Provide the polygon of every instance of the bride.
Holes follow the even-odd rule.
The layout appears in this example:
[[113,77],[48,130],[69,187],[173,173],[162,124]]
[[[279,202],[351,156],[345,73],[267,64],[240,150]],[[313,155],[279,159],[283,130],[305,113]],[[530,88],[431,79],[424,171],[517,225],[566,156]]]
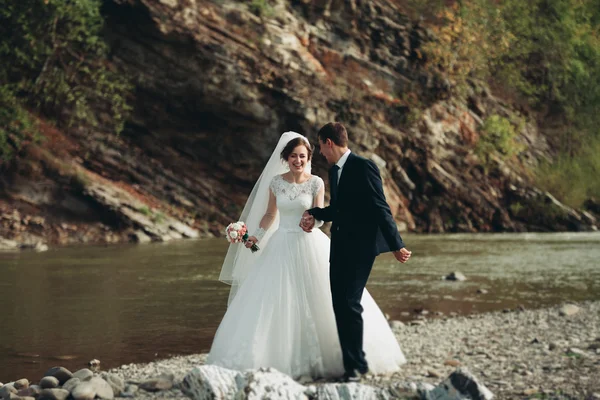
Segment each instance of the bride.
[[[256,233],[248,239],[246,247],[257,241],[261,250],[255,253],[240,245],[230,245],[219,279],[232,285],[227,311],[216,334],[206,363],[236,370],[272,367],[295,378],[306,376],[314,378],[340,377],[344,370],[330,290],[329,273],[329,238],[318,228],[309,233],[303,231],[298,224],[305,210],[314,207],[324,207],[324,184],[322,179],[311,174],[312,147],[305,137],[293,132],[286,132],[281,137],[276,148],[256,184],[240,217]],[[406,360],[384,316],[365,288],[362,299],[364,326],[364,349],[371,373],[378,374],[395,372]]]

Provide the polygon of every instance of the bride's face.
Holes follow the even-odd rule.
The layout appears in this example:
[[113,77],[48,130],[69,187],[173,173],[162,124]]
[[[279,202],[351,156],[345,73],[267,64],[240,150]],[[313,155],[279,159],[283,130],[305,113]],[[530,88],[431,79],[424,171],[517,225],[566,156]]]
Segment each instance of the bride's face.
[[293,149],[287,160],[290,170],[290,171],[299,173],[303,172],[306,166],[309,161],[308,155],[308,151],[306,147],[301,145]]

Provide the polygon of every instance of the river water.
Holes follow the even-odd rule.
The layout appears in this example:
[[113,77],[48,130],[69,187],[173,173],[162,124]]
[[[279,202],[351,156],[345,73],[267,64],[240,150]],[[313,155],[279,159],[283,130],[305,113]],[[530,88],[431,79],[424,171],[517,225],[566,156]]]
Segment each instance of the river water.
[[[88,361],[95,358],[100,360],[104,369],[132,362],[146,362],[174,355],[207,352],[226,307],[228,286],[217,281],[227,244],[224,239],[136,245],[56,248],[43,253],[0,253],[0,383],[25,377],[37,381],[51,366],[62,365],[74,371],[87,365]],[[382,309],[393,319],[408,320],[416,317],[415,309],[426,309],[432,318],[436,312],[466,314],[523,306],[529,308],[546,306],[566,301],[600,300],[600,233],[558,233],[554,234],[501,234],[403,235],[414,255],[409,263],[401,265],[389,254],[379,256],[367,287]],[[463,282],[444,281],[440,278],[452,271],[461,271],[468,279]],[[485,289],[488,293],[478,294],[478,289]]]

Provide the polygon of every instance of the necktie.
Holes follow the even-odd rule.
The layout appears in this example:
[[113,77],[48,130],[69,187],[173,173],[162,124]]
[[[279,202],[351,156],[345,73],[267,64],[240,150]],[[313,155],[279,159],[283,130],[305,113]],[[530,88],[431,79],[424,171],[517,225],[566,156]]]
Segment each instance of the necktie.
[[337,199],[338,177],[338,172],[340,168],[337,164],[331,167],[329,171],[329,177],[331,189],[331,202],[332,204],[336,203]]

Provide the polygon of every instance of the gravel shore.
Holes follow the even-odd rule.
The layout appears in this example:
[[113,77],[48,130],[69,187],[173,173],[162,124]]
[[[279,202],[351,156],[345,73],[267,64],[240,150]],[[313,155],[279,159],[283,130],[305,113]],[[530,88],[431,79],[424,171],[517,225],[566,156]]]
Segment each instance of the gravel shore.
[[[551,399],[587,399],[600,400],[600,302],[586,302],[536,310],[516,310],[453,318],[416,321],[406,325],[399,322],[391,323],[408,361],[401,371],[390,376],[372,376],[365,383],[380,386],[396,385],[400,383],[428,383],[437,385],[459,366],[467,368],[500,399],[546,398]],[[204,363],[206,354],[176,357],[147,364],[128,364],[110,371],[129,381],[143,381],[164,373],[172,375],[176,383],[181,381],[190,369]],[[136,398],[186,398],[177,388],[153,394],[139,391]]]
[[[408,360],[399,372],[385,376],[370,376],[362,383],[386,389],[423,387],[428,384],[436,386],[458,367],[467,369],[499,399],[571,399],[600,400],[600,302],[587,302],[534,310],[517,310],[451,318],[413,321],[407,324],[391,320],[391,325]],[[119,381],[134,388],[127,397],[142,399],[187,399],[178,387],[184,377],[195,367],[205,364],[206,354],[175,357],[146,364],[127,364],[98,375],[96,383],[105,384],[100,377],[108,381]],[[329,382],[301,382],[306,385],[321,385]],[[415,398],[412,393],[402,390],[403,396]],[[92,371],[83,371],[87,375],[92,375]]]

